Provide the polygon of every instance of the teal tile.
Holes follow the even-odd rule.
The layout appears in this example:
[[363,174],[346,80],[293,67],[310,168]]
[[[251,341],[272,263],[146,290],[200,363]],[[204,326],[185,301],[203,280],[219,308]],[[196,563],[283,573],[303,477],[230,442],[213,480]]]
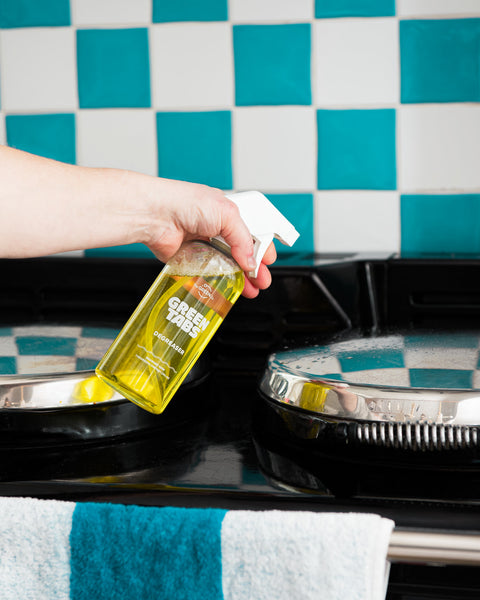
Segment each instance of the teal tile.
[[396,113],[394,109],[350,110],[322,110],[317,110],[318,144],[318,189],[363,189],[392,190],[396,189],[396,136],[395,129]]
[[115,246],[102,248],[90,249],[85,249],[85,256],[94,257],[125,258],[152,258],[155,256],[148,247],[139,243],[137,244],[130,244],[119,246]]
[[409,369],[411,387],[421,388],[450,389],[470,389],[472,385],[472,378],[473,372],[469,370],[443,369]]
[[300,236],[291,248],[275,240],[275,245],[278,253],[294,253],[301,252],[314,253],[314,232],[313,228],[314,216],[314,200],[312,194],[267,194],[268,198],[274,205],[295,227],[300,234]]
[[98,327],[83,327],[81,337],[84,338],[107,339],[112,339],[112,340],[116,337],[120,330],[118,329]]
[[16,374],[17,371],[16,358],[11,356],[0,356],[0,375],[11,375]]
[[151,103],[148,31],[145,27],[132,29],[97,29],[77,31],[77,52],[79,100],[80,108],[90,108],[149,107]]
[[77,338],[61,338],[41,336],[18,336],[15,340],[20,356],[75,356]]
[[408,349],[414,348],[428,351],[433,348],[448,348],[475,349],[479,347],[480,343],[479,335],[468,332],[456,332],[446,333],[436,332],[435,334],[421,335],[423,334],[413,335],[406,335],[404,339],[405,347]]
[[352,17],[360,16],[369,17],[391,16],[395,16],[395,0],[315,0],[315,18]]
[[13,335],[13,329],[9,327],[0,327],[0,337],[8,337]]
[[76,361],[76,371],[83,371],[94,370],[98,364],[99,360],[94,360],[87,358],[77,358]]
[[228,4],[227,0],[203,0],[200,2],[197,0],[153,0],[152,11],[152,19],[154,23],[164,22],[187,21],[224,21],[228,20]]
[[401,254],[447,254],[458,253],[463,254],[478,253],[480,246],[480,194],[468,194],[464,195],[401,195]]
[[400,22],[401,82],[401,103],[448,102],[480,102],[480,18],[463,19],[407,20]]
[[232,148],[231,115],[230,111],[211,111],[207,112],[157,112],[158,174],[162,177],[184,180],[197,183],[201,183],[228,190],[233,188],[232,177]]
[[301,23],[299,24],[264,25],[238,25],[233,28],[235,82],[235,100],[237,106],[260,105],[311,105],[311,75],[310,71],[311,37],[310,24]]
[[6,115],[6,136],[8,145],[31,153],[75,165],[76,159],[75,115],[71,114],[39,114],[37,115]]
[[327,374],[322,374],[322,379],[338,380],[341,381],[344,379],[342,374],[336,373],[325,373]]
[[343,354],[339,354],[338,358],[343,373],[370,370],[382,369],[401,368],[405,367],[404,356],[402,350],[388,349],[383,349],[375,352],[367,351],[350,352]]
[[70,13],[70,4],[69,0],[0,0],[0,28],[13,28],[36,27],[59,26],[67,26],[71,24]]

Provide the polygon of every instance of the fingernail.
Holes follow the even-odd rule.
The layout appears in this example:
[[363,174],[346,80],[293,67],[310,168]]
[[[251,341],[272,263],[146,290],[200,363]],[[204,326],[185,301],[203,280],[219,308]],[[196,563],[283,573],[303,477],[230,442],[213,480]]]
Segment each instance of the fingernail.
[[247,259],[247,263],[250,270],[254,270],[256,267],[256,262],[253,256],[252,256]]

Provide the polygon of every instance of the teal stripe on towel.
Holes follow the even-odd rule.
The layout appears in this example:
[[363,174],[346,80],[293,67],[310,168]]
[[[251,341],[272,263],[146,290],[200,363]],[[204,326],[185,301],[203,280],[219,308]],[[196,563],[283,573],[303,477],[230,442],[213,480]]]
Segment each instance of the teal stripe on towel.
[[71,558],[70,600],[136,600],[167,599],[212,600],[223,599],[222,586],[221,526],[226,511],[219,509],[198,509],[142,507],[108,504],[79,503],[74,510],[70,540]]

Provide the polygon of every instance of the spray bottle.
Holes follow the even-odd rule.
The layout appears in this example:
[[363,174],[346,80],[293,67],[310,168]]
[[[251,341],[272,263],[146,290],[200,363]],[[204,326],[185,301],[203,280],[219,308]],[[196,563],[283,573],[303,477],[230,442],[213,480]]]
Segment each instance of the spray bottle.
[[[232,257],[224,240],[219,237],[211,240],[186,242],[168,262],[96,368],[96,375],[115,389],[122,395],[148,411],[158,415],[163,411],[243,290],[244,273]],[[254,256],[257,267],[250,275],[256,276],[263,256],[274,236],[286,245],[293,245],[299,235],[291,223],[260,192],[252,191],[228,195],[229,199],[236,203],[254,241]]]

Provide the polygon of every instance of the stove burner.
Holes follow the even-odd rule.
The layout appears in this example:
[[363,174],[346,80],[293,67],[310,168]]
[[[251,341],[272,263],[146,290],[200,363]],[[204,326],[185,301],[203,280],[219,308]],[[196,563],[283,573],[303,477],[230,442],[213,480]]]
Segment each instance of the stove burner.
[[315,416],[314,424],[303,433],[305,437],[318,437],[324,434],[322,428],[318,429],[319,420],[329,424],[346,423],[349,437],[358,443],[378,447],[426,451],[449,450],[476,448],[480,441],[480,384],[479,357],[480,337],[477,332],[445,333],[383,335],[353,338],[324,346],[317,346],[277,353],[271,356],[259,387],[265,396],[283,406],[287,405]]
[[[94,368],[117,335],[118,329],[92,326],[41,323],[0,328],[0,423],[1,441],[0,446],[22,444],[27,440],[45,446],[53,444],[114,438],[144,431],[171,427],[173,421],[184,421],[186,414],[197,414],[205,402],[189,398],[181,408],[174,407],[161,419],[146,412],[121,396],[95,375]],[[179,400],[191,389],[206,383],[210,372],[208,357],[204,355],[190,371],[179,390]]]

